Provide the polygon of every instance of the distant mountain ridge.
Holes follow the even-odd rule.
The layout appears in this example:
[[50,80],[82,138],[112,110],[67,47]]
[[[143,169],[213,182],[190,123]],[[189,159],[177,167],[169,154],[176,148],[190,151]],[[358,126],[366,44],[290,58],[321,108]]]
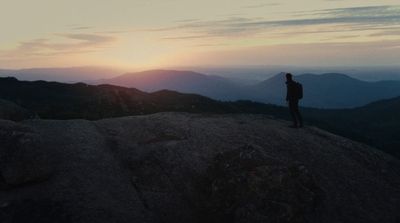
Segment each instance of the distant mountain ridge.
[[[388,81],[368,82],[359,80],[348,76],[344,74],[332,73],[327,73],[318,75],[314,74],[303,74],[294,77],[295,81],[299,82],[303,85],[304,93],[304,97],[301,101],[301,106],[324,108],[349,108],[362,106],[374,101],[400,96],[400,81]],[[284,75],[279,74],[254,86],[259,95],[269,95],[265,98],[256,98],[259,100],[264,102],[269,101],[270,103],[283,104],[286,87],[283,83],[286,81]]]
[[78,82],[89,81],[95,79],[104,78],[108,78],[116,76],[123,72],[122,70],[118,69],[103,67],[88,67],[70,67],[40,68],[18,69],[0,69],[0,77],[6,77],[10,76],[18,78],[20,80],[26,80],[30,81],[41,80],[53,81],[73,83],[74,82]]
[[233,100],[244,99],[247,97],[242,94],[242,87],[238,84],[226,78],[211,75],[207,75],[191,71],[165,70],[150,70],[136,73],[129,73],[109,79],[100,80],[99,83],[104,83],[127,87],[133,87],[146,92],[152,92],[167,89],[177,91],[184,93],[193,93],[198,94],[220,100]]
[[[168,89],[186,93],[192,93],[199,94],[219,100],[251,100],[266,103],[271,103],[280,105],[284,105],[286,92],[285,79],[284,73],[280,73],[262,82],[252,85],[241,85],[228,79],[216,76],[212,76],[189,71],[161,70],[151,70],[142,72],[125,74],[114,78],[101,80],[100,83],[106,83],[128,87],[134,87],[144,91],[150,92],[164,89]],[[385,81],[371,82],[363,81],[338,73],[328,73],[324,74],[304,74],[295,76],[294,79],[303,84],[304,92],[304,98],[301,102],[301,106],[323,108],[351,108],[361,106],[377,100],[385,99],[400,96],[400,81]]]
[[[71,83],[84,82],[90,84],[108,84],[136,88],[143,91],[150,92],[162,90],[170,90],[185,93],[189,93],[198,94],[218,100],[230,101],[243,100],[250,100],[265,103],[271,103],[279,105],[285,105],[285,82],[284,73],[280,73],[265,80],[251,84],[247,81],[241,81],[237,79],[231,79],[215,75],[209,75],[191,71],[179,70],[151,70],[133,73],[127,73],[120,75],[123,71],[116,69],[100,67],[69,67],[65,68],[39,68],[15,70],[0,70],[0,77],[14,76],[21,80],[44,80]],[[301,82],[304,88],[304,98],[301,102],[301,105],[306,107],[327,108],[352,108],[362,106],[375,101],[400,96],[400,81],[384,81],[368,82],[353,78],[345,74],[339,73],[327,73],[319,74],[306,73],[295,76],[295,80]],[[243,73],[243,78],[246,79],[246,73]]]

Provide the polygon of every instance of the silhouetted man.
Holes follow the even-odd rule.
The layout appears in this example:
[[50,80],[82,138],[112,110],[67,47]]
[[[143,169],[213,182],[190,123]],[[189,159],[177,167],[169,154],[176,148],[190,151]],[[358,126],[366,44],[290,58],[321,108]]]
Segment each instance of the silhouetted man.
[[286,100],[288,103],[290,113],[293,119],[293,125],[289,127],[297,128],[299,127],[303,127],[303,122],[302,117],[299,110],[299,104],[298,106],[299,101],[303,96],[302,90],[302,86],[301,84],[294,81],[293,80],[293,76],[290,72],[286,74],[286,79],[287,91]]

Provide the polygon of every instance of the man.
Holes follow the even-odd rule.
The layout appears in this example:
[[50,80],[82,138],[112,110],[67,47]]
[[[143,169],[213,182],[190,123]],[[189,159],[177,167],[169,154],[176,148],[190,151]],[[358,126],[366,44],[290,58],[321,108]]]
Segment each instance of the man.
[[286,100],[288,103],[290,113],[293,119],[293,125],[289,127],[295,128],[299,128],[303,127],[303,122],[302,117],[299,110],[299,104],[298,106],[299,101],[302,97],[302,85],[294,81],[293,80],[293,76],[290,72],[286,74],[286,79],[287,91]]

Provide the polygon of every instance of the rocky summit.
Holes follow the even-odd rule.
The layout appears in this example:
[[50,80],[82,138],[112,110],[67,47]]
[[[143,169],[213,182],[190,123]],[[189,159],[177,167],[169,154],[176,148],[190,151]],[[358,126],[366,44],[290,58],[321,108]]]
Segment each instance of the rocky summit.
[[171,113],[158,113],[150,115],[88,121],[84,120],[27,120],[20,122],[0,120],[0,222],[81,223],[182,222],[186,223],[193,222],[281,223],[330,222],[400,222],[400,161],[373,148],[312,127],[297,129],[288,128],[289,123],[262,115],[226,115]]

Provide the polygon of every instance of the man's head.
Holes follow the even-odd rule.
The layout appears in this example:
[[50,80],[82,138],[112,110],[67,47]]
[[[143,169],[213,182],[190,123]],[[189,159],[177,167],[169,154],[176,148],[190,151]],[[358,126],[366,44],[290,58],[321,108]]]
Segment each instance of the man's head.
[[289,82],[290,81],[292,80],[292,76],[294,76],[290,73],[286,73],[286,78]]

